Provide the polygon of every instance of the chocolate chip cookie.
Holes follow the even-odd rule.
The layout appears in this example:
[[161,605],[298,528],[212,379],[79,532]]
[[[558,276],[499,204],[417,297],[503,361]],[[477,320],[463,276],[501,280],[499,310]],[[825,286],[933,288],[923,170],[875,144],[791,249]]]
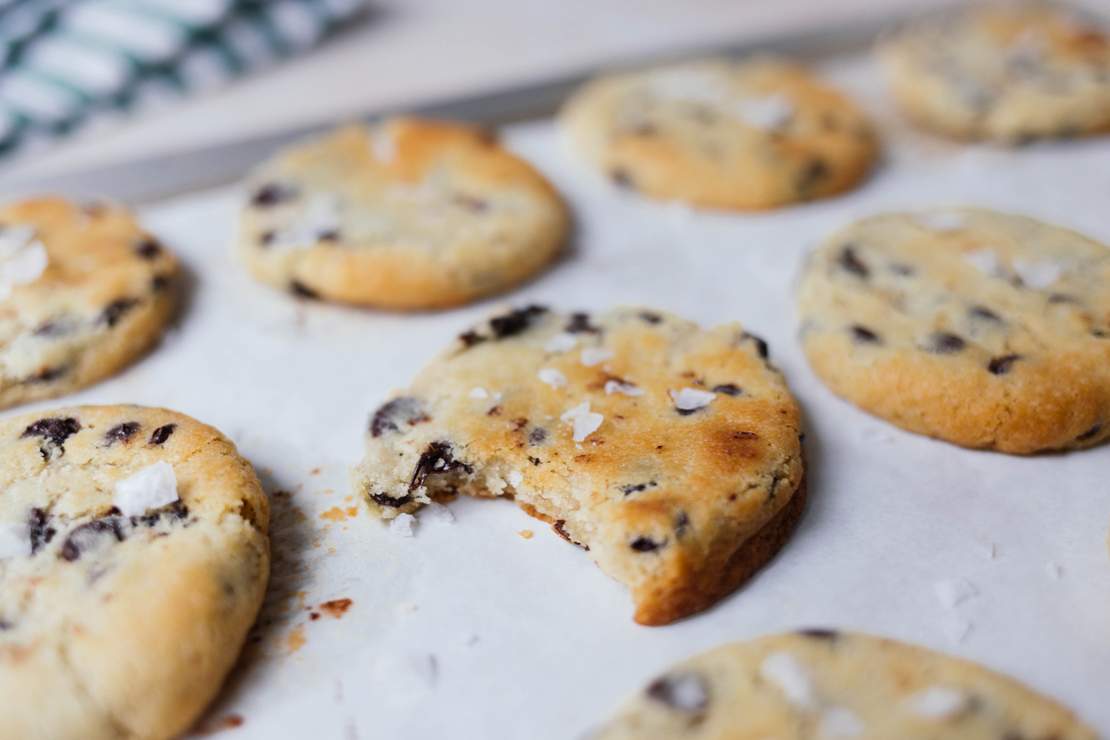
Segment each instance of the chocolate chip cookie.
[[607,76],[590,83],[569,101],[562,114],[562,124],[579,153],[616,183],[659,199],[673,199],[707,207],[742,210],[765,209],[840,193],[854,186],[868,173],[877,155],[877,142],[867,118],[851,100],[819,81],[801,66],[781,60],[760,58],[743,61],[707,60]]
[[84,406],[20,416],[0,422],[0,694],[0,738],[170,738],[185,731],[219,690],[260,607],[268,575],[268,502],[250,465],[237,454],[234,445],[214,429],[173,411],[131,406]]
[[566,241],[569,217],[559,195],[541,174],[483,132],[458,124],[399,118],[370,127],[349,126],[281,153],[252,175],[242,212],[238,252],[256,278],[300,296],[395,309],[428,309],[461,304],[509,288],[534,275],[551,262]]
[[1016,143],[1043,137],[1070,137],[1110,130],[1110,38],[1105,23],[1076,10],[1047,3],[993,3],[920,21],[887,39],[879,49],[893,96],[906,114],[924,126],[952,136]]
[[966,446],[1022,454],[1095,445],[1110,437],[1110,249],[1077,233],[1020,216],[966,208],[880,215],[855,223],[829,238],[809,259],[798,290],[802,343],[813,369],[836,394],[901,427]]
[[512,497],[527,512],[550,523],[560,536],[585,549],[605,572],[631,589],[638,623],[660,626],[706,608],[739,587],[783,545],[800,516],[805,498],[799,410],[780,373],[769,364],[767,344],[735,324],[704,330],[687,321],[652,310],[620,309],[597,314],[554,312],[540,306],[526,306],[497,316],[464,333],[407,388],[370,415],[365,458],[356,469],[354,485],[373,513],[387,519],[413,511],[431,500],[458,494]]
[[0,408],[66,394],[110,376],[140,356],[158,339],[173,313],[177,259],[122,208],[99,204],[82,206],[56,198],[40,198],[0,207]]
[[718,648],[677,665],[650,683],[592,738],[597,740],[698,738],[704,740],[775,738],[786,740],[838,738],[921,740],[940,738],[967,740],[1031,739],[1094,740],[1097,734],[1067,709],[1011,679],[970,662],[900,642],[865,635],[820,629],[772,636]]

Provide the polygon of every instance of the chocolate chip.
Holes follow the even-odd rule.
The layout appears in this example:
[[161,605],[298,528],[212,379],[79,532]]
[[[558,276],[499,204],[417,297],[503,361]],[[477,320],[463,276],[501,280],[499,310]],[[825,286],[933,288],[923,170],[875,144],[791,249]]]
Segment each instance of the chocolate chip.
[[271,245],[277,237],[277,232],[273,230],[266,230],[259,235],[258,242],[260,246],[267,247]]
[[151,435],[148,444],[154,446],[159,446],[165,443],[174,432],[177,424],[171,423],[159,427],[154,430]]
[[297,197],[298,193],[297,189],[291,186],[279,183],[269,183],[261,186],[252,196],[250,202],[252,206],[260,208],[270,207]]
[[864,280],[868,279],[870,275],[870,270],[866,264],[861,260],[852,245],[848,245],[842,248],[837,259],[838,265],[846,271]]
[[932,333],[923,348],[927,351],[939,354],[952,354],[962,351],[966,346],[966,341],[961,337],[953,333],[940,331]]
[[109,445],[118,442],[126,442],[137,433],[141,425],[137,422],[132,421],[119,424],[109,429],[105,434],[105,439]]
[[156,293],[164,291],[165,289],[169,287],[171,281],[170,277],[163,275],[157,275],[152,278],[151,285],[151,290]]
[[460,193],[455,195],[452,199],[453,203],[473,213],[483,213],[489,210],[490,206],[489,202],[481,198],[474,196]]
[[839,637],[839,633],[835,630],[822,628],[808,628],[797,631],[801,635],[813,639],[819,640],[834,641]]
[[679,511],[676,515],[674,521],[674,526],[676,537],[682,537],[689,525],[689,517],[685,511]]
[[70,368],[69,364],[61,366],[45,368],[34,374],[24,379],[24,382],[32,384],[51,382],[67,374]]
[[163,250],[159,243],[153,238],[147,237],[136,244],[134,248],[135,253],[144,260],[154,260],[158,258]]
[[662,676],[651,683],[645,690],[646,695],[652,700],[660,703],[671,709],[687,713],[696,714],[704,711],[709,704],[709,692],[705,682],[700,676],[692,673],[682,673]]
[[376,503],[382,506],[394,508],[398,508],[412,501],[414,498],[410,495],[406,495],[399,498],[392,497],[385,494],[370,494],[370,498]]
[[80,430],[81,426],[77,419],[70,417],[53,417],[40,419],[28,426],[22,434],[21,438],[36,436],[41,437],[43,441],[39,448],[44,460],[50,459],[52,449],[57,448],[59,456],[65,453],[63,444],[67,438]]
[[625,496],[635,493],[641,492],[649,488],[656,487],[658,484],[654,479],[643,483],[633,484],[627,484],[620,487],[620,489]]
[[542,444],[547,438],[547,430],[541,427],[536,427],[530,432],[528,440],[531,445],[536,445]]
[[70,562],[76,561],[83,552],[94,546],[107,535],[111,535],[118,542],[122,542],[124,538],[118,518],[111,516],[103,518],[96,519],[79,526],[70,532],[63,543],[60,553],[61,558]]
[[1023,357],[1018,354],[1008,354],[995,357],[990,360],[987,367],[990,373],[997,375],[1007,374],[1014,363]]
[[114,327],[125,314],[138,305],[139,301],[131,298],[123,298],[115,300],[108,304],[102,312],[98,320],[101,323],[106,324],[109,328]]
[[518,334],[526,330],[534,318],[547,312],[548,308],[538,305],[530,305],[510,312],[510,313],[490,319],[490,326],[495,338],[500,339]]
[[757,335],[744,331],[740,336],[741,343],[748,341],[755,343],[757,352],[761,359],[765,360],[769,358],[769,346],[767,342]]
[[420,423],[427,422],[430,418],[425,411],[423,405],[419,399],[405,396],[394,399],[384,404],[373,414],[370,425],[371,436],[376,438],[387,432],[401,432],[401,424],[412,426]]
[[341,235],[338,229],[326,229],[318,233],[316,237],[319,242],[340,242]]
[[588,313],[581,312],[571,313],[570,319],[565,327],[564,331],[568,333],[599,333],[602,329],[590,323],[590,317]]
[[1003,322],[1002,321],[1001,317],[996,313],[987,307],[980,305],[974,305],[968,311],[969,315],[974,319],[989,321],[999,323]]
[[860,325],[854,325],[849,328],[852,335],[852,339],[857,343],[862,344],[883,344],[882,340],[878,334],[864,326]]
[[711,390],[715,393],[736,397],[743,394],[743,389],[736,385],[731,383],[727,383],[714,386]]
[[652,552],[664,546],[665,542],[663,543],[656,542],[648,537],[644,536],[640,536],[633,540],[629,545],[634,551],[641,552]]
[[619,187],[633,189],[635,186],[632,178],[629,172],[623,168],[612,168],[609,173],[610,180]]
[[581,548],[589,552],[589,547],[577,541],[570,537],[565,528],[565,520],[560,519],[555,521],[552,526],[554,531],[562,538],[568,542]]
[[638,313],[639,318],[649,324],[655,325],[662,322],[662,316],[653,312],[643,311]]
[[1076,437],[1076,441],[1081,442],[1089,441],[1094,438],[1100,433],[1102,426],[1096,423],[1089,429]]
[[31,555],[35,554],[53,539],[56,530],[48,524],[49,516],[43,509],[35,507],[31,509],[29,520],[29,529],[31,548]]
[[177,520],[178,521],[186,519],[189,513],[189,509],[181,500],[177,500],[152,512],[149,512],[141,516],[134,516],[129,519],[133,526],[143,525],[149,527],[155,526],[164,516],[171,521]]
[[822,180],[829,174],[829,169],[825,162],[819,158],[813,158],[799,174],[796,184],[797,190],[804,195],[810,191]]
[[429,444],[418,460],[408,489],[410,493],[424,485],[429,475],[445,473],[456,470],[462,470],[467,473],[472,473],[473,469],[470,465],[454,459],[450,443],[443,441],[437,441]]
[[528,456],[527,459],[535,466],[539,466],[543,463],[538,457]]
[[316,291],[297,279],[292,279],[289,284],[289,289],[295,296],[306,299],[319,299],[319,295]]

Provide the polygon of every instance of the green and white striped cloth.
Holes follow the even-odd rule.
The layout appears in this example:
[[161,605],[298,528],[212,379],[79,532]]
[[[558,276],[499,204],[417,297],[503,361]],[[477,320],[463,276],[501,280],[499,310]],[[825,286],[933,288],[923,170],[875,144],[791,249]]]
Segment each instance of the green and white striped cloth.
[[367,0],[0,0],[0,159],[28,146],[55,139],[91,122],[131,112],[177,96],[216,85],[317,44],[325,35],[361,10]]

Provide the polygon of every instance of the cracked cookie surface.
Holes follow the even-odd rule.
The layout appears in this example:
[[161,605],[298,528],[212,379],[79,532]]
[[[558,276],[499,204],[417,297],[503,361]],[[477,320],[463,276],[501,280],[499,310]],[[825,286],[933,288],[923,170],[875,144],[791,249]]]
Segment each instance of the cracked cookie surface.
[[144,231],[123,208],[97,204],[82,206],[56,198],[38,198],[0,207],[0,408],[63,395],[110,376],[142,355],[158,338],[173,314],[177,259],[152,236]]
[[1024,217],[976,209],[939,209],[924,212],[879,215],[856,223],[833,235],[809,258],[798,289],[802,344],[813,369],[836,394],[903,428],[966,446],[1016,453],[1087,447],[1110,438],[1110,249],[1075,232]]
[[958,740],[1095,740],[1095,732],[1064,707],[1009,678],[973,663],[901,642],[854,633],[825,630],[807,630],[723,646],[672,667],[624,705],[615,718],[591,736],[596,740],[697,738],[703,740],[778,738],[785,740],[849,737],[864,740],[933,740],[940,737]]
[[237,454],[234,445],[214,429],[173,411],[132,406],[79,406],[19,416],[0,422],[0,687],[6,709],[0,713],[0,738],[169,738],[185,731],[219,690],[259,609],[268,577],[268,502],[250,465]]
[[569,101],[561,115],[561,123],[578,152],[617,184],[660,199],[672,199],[708,207],[739,210],[766,209],[835,194],[851,188],[868,173],[877,155],[877,142],[867,118],[851,100],[816,79],[800,65],[774,59],[758,58],[744,61],[706,60],[602,77],[588,84]]
[[780,373],[769,364],[766,343],[734,324],[703,330],[691,322],[647,309],[619,309],[597,314],[555,312],[529,305],[497,316],[465,332],[407,388],[371,415],[364,459],[356,469],[354,485],[374,514],[388,519],[414,511],[430,500],[451,495],[512,496],[525,511],[552,524],[561,537],[586,548],[602,570],[631,589],[638,623],[665,624],[703,609],[735,590],[782,546],[802,512],[804,492],[800,412]]
[[1110,35],[1105,24],[1086,14],[1047,3],[997,3],[919,21],[882,43],[879,52],[894,98],[907,115],[928,128],[960,138],[990,139],[1008,144],[1043,137],[1070,137],[1110,130]]
[[290,148],[259,168],[249,179],[249,192],[241,214],[238,253],[257,279],[305,297],[397,309],[427,309],[461,304],[509,288],[535,275],[555,258],[566,240],[569,220],[562,200],[547,180],[528,163],[508,152],[486,133],[462,125],[399,117],[371,127],[353,125]]

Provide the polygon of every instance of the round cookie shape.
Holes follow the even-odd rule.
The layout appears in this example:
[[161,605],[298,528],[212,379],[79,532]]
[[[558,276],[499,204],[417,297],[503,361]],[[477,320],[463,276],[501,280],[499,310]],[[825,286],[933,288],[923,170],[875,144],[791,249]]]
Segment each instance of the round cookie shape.
[[173,286],[179,270],[176,258],[138,225],[130,213],[122,208],[100,204],[82,206],[57,198],[37,198],[0,207],[0,408],[62,395],[87,386],[113,374],[140,356],[158,339],[172,315],[175,303]]
[[801,66],[777,59],[759,58],[744,61],[704,60],[602,77],[586,85],[567,104],[561,115],[562,125],[578,152],[616,183],[659,199],[684,201],[698,206],[738,210],[767,209],[836,194],[855,186],[868,172],[877,156],[877,142],[867,118],[851,100],[816,79]]
[[994,3],[918,22],[886,40],[878,50],[893,97],[907,115],[925,127],[958,138],[984,139],[1013,144],[1044,137],[1068,137],[1110,131],[1110,32],[1092,16],[1046,3]]
[[0,738],[170,738],[186,731],[217,692],[233,664],[261,604],[269,574],[268,501],[249,463],[239,457],[233,444],[214,429],[173,411],[132,406],[81,406],[25,415],[0,421],[0,673],[5,710],[0,713]]
[[785,740],[848,737],[864,740],[935,740],[998,740],[1002,738],[1052,738],[1056,740],[1095,740],[1097,734],[1067,709],[1011,679],[973,663],[901,642],[854,633],[818,629],[776,635],[720,647],[674,666],[650,683],[591,738],[610,740],[779,738]]
[[570,219],[556,190],[530,165],[499,146],[488,134],[463,125],[399,117],[371,127],[352,125],[287,150],[259,168],[250,179],[248,200],[241,213],[238,251],[255,278],[305,297],[394,309],[413,310],[454,306],[505,290],[535,275],[555,258],[566,240]]
[[707,608],[739,587],[782,546],[802,513],[805,498],[799,410],[781,375],[768,363],[766,343],[734,324],[706,330],[676,317],[645,309],[619,309],[598,314],[554,312],[535,305],[501,314],[462,334],[453,347],[433,362],[404,390],[371,414],[364,459],[355,471],[354,486],[374,514],[387,519],[405,515],[432,500],[454,495],[511,496],[528,513],[550,523],[560,536],[585,548],[602,570],[631,589],[637,623],[662,625]]
[[838,395],[902,428],[965,446],[1021,454],[1092,446],[1110,438],[1110,249],[1075,232],[1016,215],[962,208],[874,216],[837,232],[811,255],[801,277],[798,300],[803,348],[815,372]]

